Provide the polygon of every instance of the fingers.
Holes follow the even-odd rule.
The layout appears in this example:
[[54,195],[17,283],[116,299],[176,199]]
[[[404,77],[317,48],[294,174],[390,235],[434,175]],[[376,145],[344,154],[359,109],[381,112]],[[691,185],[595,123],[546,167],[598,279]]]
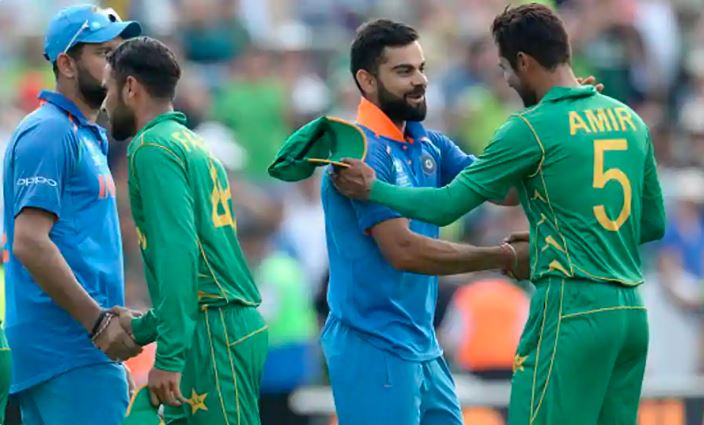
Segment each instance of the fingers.
[[[167,380],[165,381],[161,381],[156,385],[150,388],[150,397],[154,405],[166,404],[177,407],[189,401],[181,394],[178,382]],[[153,401],[156,400],[156,403]]]
[[148,390],[149,390],[150,401],[153,406],[158,407],[161,403],[159,398],[155,390],[150,386]]
[[171,381],[170,383],[172,387],[172,392],[179,405],[188,402],[188,401],[182,394],[180,390],[180,383],[178,382]]
[[111,360],[120,361],[130,358],[140,353],[142,349],[132,338],[120,324],[118,320],[111,320],[104,332],[94,342],[96,346],[108,356]]

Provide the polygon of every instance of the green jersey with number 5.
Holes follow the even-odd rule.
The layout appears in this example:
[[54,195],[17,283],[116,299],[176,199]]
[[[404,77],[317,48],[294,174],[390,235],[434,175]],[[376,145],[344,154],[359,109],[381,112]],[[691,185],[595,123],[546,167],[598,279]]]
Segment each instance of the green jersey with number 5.
[[639,245],[661,237],[664,207],[648,128],[634,111],[616,100],[600,94],[591,86],[573,88],[557,87],[548,92],[539,104],[511,117],[496,133],[494,139],[475,163],[460,175],[465,185],[488,199],[502,199],[510,187],[517,185],[523,207],[530,223],[532,277],[534,281],[549,276],[582,278],[590,280],[609,281],[631,286],[643,282]]
[[260,305],[260,296],[238,243],[230,189],[226,173],[221,163],[208,152],[200,137],[185,127],[186,117],[179,112],[169,112],[158,116],[138,132],[128,146],[129,178],[129,192],[132,213],[142,254],[146,279],[154,308],[140,320],[133,321],[133,329],[138,342],[158,340],[157,361],[182,357],[182,344],[191,344],[182,337],[192,328],[200,306],[220,306],[232,303],[254,306]]

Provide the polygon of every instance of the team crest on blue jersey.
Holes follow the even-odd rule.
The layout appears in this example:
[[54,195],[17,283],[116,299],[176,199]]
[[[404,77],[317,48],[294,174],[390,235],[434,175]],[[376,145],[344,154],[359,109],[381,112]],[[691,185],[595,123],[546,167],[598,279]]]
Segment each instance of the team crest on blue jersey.
[[421,159],[423,172],[426,174],[431,175],[435,172],[436,168],[436,164],[434,158],[428,153],[424,153]]

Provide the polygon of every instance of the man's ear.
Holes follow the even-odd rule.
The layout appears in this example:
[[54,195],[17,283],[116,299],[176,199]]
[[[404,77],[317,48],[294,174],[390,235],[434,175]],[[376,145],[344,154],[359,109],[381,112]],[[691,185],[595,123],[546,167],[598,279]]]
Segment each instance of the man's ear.
[[368,71],[364,69],[360,69],[355,73],[355,78],[358,83],[362,89],[364,93],[372,94],[377,92],[377,85],[376,78],[373,74]]
[[65,53],[60,53],[56,60],[56,64],[60,74],[67,78],[71,79],[76,78],[78,73],[76,64],[74,59]]

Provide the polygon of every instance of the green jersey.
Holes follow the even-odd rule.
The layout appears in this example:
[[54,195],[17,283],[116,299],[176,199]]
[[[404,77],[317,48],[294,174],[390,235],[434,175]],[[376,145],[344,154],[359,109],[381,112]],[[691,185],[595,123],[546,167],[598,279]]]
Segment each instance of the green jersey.
[[439,189],[394,189],[377,182],[372,189],[371,199],[388,205],[411,217],[443,225],[487,199],[504,199],[510,188],[517,187],[522,205],[530,224],[531,268],[533,282],[550,276],[614,282],[630,286],[643,282],[639,249],[641,243],[661,238],[664,231],[665,213],[649,131],[639,116],[624,104],[600,94],[591,86],[573,88],[554,87],[537,105],[511,117],[495,134],[493,139],[481,156],[449,185]]
[[156,340],[157,348],[155,366],[163,370],[181,371],[191,342],[199,309],[233,303],[255,306],[260,305],[260,295],[251,275],[237,239],[231,196],[226,173],[219,161],[209,154],[199,137],[184,126],[186,119],[182,113],[170,112],[157,117],[137,133],[128,146],[129,178],[128,184],[132,213],[144,262],[145,274],[153,307],[146,315],[133,320],[133,332],[138,343],[143,344]]

